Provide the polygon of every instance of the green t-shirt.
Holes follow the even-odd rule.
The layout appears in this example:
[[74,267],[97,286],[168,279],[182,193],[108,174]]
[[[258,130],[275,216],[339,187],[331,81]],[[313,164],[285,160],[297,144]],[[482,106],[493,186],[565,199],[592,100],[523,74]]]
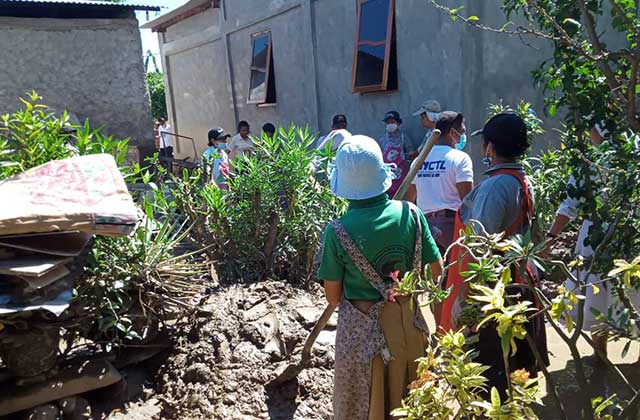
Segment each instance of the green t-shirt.
[[[400,279],[404,273],[412,269],[416,229],[416,223],[407,204],[400,201],[390,200],[386,193],[367,200],[352,200],[348,210],[340,219],[353,241],[379,274],[391,283],[389,273],[400,270]],[[381,300],[380,293],[372,287],[353,262],[342,246],[333,229],[328,225],[325,230],[322,257],[318,275],[321,280],[336,281],[343,281],[344,294],[347,299],[366,300]],[[441,256],[430,232],[427,222],[422,212],[417,210],[423,227],[422,265],[437,261]]]

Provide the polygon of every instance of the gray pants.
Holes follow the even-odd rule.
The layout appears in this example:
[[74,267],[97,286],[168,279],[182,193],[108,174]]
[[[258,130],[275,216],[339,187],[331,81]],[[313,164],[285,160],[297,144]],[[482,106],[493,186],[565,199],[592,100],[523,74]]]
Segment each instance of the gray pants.
[[424,214],[429,224],[431,233],[439,249],[442,256],[444,257],[446,251],[453,241],[455,218],[455,213],[451,211],[439,211],[434,213]]

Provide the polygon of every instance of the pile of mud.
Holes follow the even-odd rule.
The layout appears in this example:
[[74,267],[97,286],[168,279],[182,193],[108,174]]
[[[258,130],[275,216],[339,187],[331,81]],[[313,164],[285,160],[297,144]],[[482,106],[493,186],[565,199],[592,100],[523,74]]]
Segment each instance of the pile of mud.
[[300,374],[296,380],[277,386],[269,386],[269,382],[276,377],[276,372],[288,363],[299,360],[301,349],[305,339],[324,308],[325,303],[320,288],[315,284],[310,291],[298,289],[282,282],[273,281],[250,285],[220,286],[175,336],[179,338],[165,363],[161,366],[155,379],[155,398],[161,402],[160,418],[177,419],[332,419],[331,400],[336,319],[335,314],[314,345],[311,365]]

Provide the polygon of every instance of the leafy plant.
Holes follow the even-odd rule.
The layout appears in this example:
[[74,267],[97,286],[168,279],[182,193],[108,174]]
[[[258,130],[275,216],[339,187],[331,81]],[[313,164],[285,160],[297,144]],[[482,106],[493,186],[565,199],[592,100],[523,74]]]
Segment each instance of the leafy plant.
[[253,140],[257,144],[253,153],[244,155],[233,162],[232,175],[228,182],[229,190],[221,190],[212,184],[205,184],[201,170],[172,179],[176,201],[181,212],[197,225],[204,222],[204,228],[199,228],[194,237],[200,244],[211,247],[212,257],[219,262],[218,271],[221,276],[229,280],[257,280],[271,275],[303,283],[311,279],[314,272],[315,256],[319,246],[322,232],[327,222],[337,216],[345,204],[331,192],[326,182],[316,179],[318,168],[326,168],[329,159],[327,155],[308,151],[314,139],[307,129],[299,129],[292,125],[288,128],[280,128],[273,139],[265,136]]
[[415,420],[428,418],[437,420],[470,419],[538,419],[530,407],[531,403],[538,401],[539,395],[537,380],[529,378],[529,373],[523,370],[513,372],[512,378],[514,390],[512,397],[503,403],[496,388],[490,390],[490,401],[486,401],[486,378],[482,375],[489,368],[473,361],[474,352],[466,349],[467,345],[464,334],[460,331],[451,331],[438,336],[436,346],[427,349],[426,357],[419,359],[418,379],[409,386],[409,395],[403,402],[402,406],[392,412],[394,416],[409,420]]
[[[582,273],[578,280],[569,272],[564,273],[578,284],[575,294],[578,303],[571,303],[577,313],[575,327],[569,335],[559,332],[569,347],[576,366],[576,374],[582,390],[581,396],[584,419],[596,418],[591,405],[592,391],[585,384],[580,355],[574,345],[578,337],[589,338],[582,330],[584,318],[585,300],[578,298],[588,286],[584,280],[591,274],[611,272],[615,260],[632,261],[640,252],[640,114],[638,110],[640,55],[640,21],[635,0],[495,0],[505,13],[505,24],[498,28],[486,24],[477,16],[465,17],[461,8],[445,6],[436,0],[429,0],[433,5],[461,22],[479,29],[522,38],[534,37],[548,42],[554,51],[531,75],[544,88],[547,114],[564,119],[562,153],[566,158],[566,165],[551,168],[576,181],[567,188],[567,195],[578,202],[578,219],[592,221],[585,243],[593,249],[595,255],[582,262]],[[604,278],[603,286],[614,289],[618,298],[607,315],[601,318],[615,334],[621,333],[626,323],[633,318],[634,309],[618,277]],[[621,418],[636,418],[640,401],[638,393],[631,387],[634,397],[621,414]],[[588,135],[598,128],[606,130],[604,144],[592,146]],[[570,295],[565,294],[555,305],[555,317],[564,316],[566,300]],[[551,179],[552,198],[556,197],[557,185],[552,174]],[[616,319],[615,313],[620,306],[624,308]],[[510,19],[516,16],[519,22],[517,26]],[[557,326],[549,315],[550,325]],[[543,181],[547,174],[539,172]]]
[[42,99],[34,90],[24,98],[20,99],[24,107],[11,114],[2,115],[0,126],[0,179],[4,179],[51,161],[81,155],[100,153],[108,153],[113,155],[119,165],[123,165],[128,147],[128,140],[117,140],[109,136],[103,136],[98,129],[92,129],[87,119],[82,127],[69,123],[69,114],[65,111],[59,115],[42,102]]
[[97,341],[105,342],[108,348],[124,344],[132,339],[144,339],[149,331],[149,322],[170,314],[174,317],[193,307],[205,288],[204,276],[208,271],[208,267],[199,256],[203,251],[184,252],[182,246],[191,228],[184,222],[180,223],[170,219],[159,220],[148,200],[144,205],[146,216],[130,237],[97,237],[91,252],[86,274],[77,287],[78,298],[87,313],[91,314],[91,337]]
[[397,281],[393,289],[392,296],[407,296],[414,294],[425,297],[427,301],[423,301],[425,306],[445,301],[451,290],[443,290],[440,286],[440,279],[434,278],[429,265],[425,265],[422,273],[417,272],[417,270],[406,272],[401,280]]
[[167,116],[166,99],[165,94],[164,77],[162,73],[156,70],[154,71],[150,71],[146,73],[147,81],[151,103],[151,109],[153,118],[156,119]]

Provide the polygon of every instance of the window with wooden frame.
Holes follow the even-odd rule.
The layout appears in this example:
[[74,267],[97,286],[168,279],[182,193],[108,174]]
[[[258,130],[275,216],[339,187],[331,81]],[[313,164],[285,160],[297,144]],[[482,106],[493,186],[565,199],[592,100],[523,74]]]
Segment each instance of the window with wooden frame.
[[276,93],[275,76],[273,66],[272,44],[271,39],[271,32],[267,30],[262,32],[252,34],[252,57],[251,61],[249,90],[247,103],[252,104],[271,104],[276,103]]
[[356,39],[352,77],[352,92],[372,92],[393,90],[397,89],[397,65],[395,19],[395,0],[357,0],[357,22]]

